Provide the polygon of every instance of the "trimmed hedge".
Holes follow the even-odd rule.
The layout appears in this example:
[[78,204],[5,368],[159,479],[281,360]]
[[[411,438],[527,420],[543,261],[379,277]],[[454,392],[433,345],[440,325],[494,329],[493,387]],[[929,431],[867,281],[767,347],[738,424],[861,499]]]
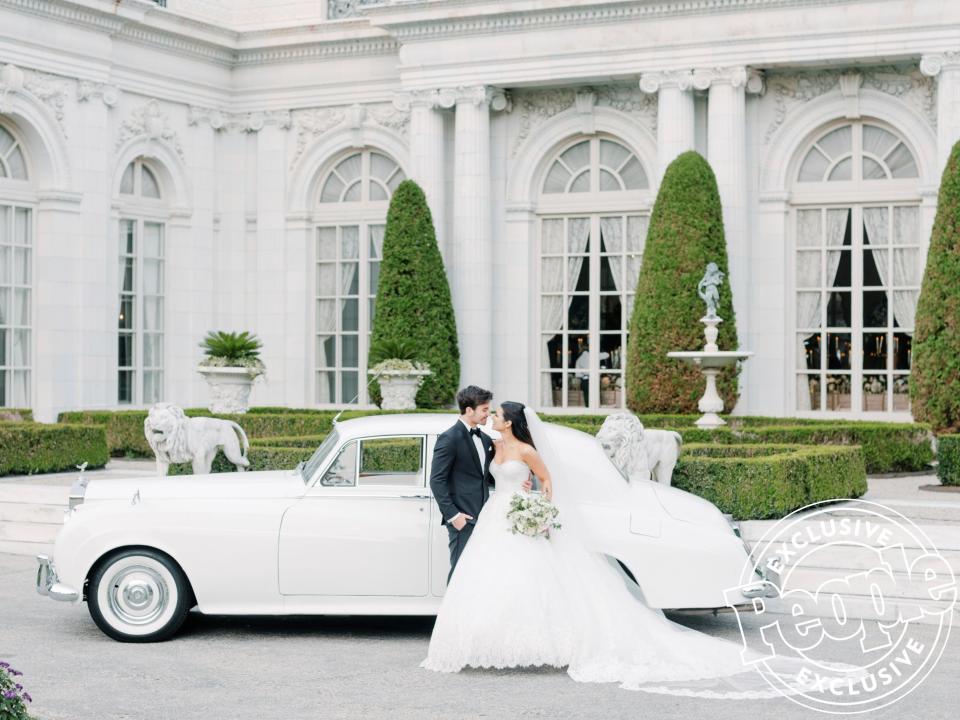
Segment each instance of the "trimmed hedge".
[[[705,383],[699,368],[667,356],[669,351],[701,349],[704,345],[703,326],[698,320],[705,314],[705,307],[696,290],[709,262],[714,262],[725,276],[716,313],[722,318],[717,342],[721,350],[734,350],[738,348],[736,319],[733,306],[721,204],[715,175],[707,161],[693,150],[678,156],[665,170],[651,215],[631,316],[626,368],[627,406],[635,411],[652,410],[658,412],[695,412]],[[717,387],[726,408],[732,409],[737,403],[739,365],[723,369],[717,379]]]
[[[150,458],[155,457],[144,436],[143,423],[148,411],[142,410],[124,411],[86,411],[64,412],[59,415],[58,421],[90,425],[103,425],[106,429],[108,447],[111,456],[143,457]],[[335,412],[317,413],[292,413],[276,414],[254,413],[226,415],[214,415],[204,408],[185,409],[186,416],[206,416],[232,420],[238,423],[250,438],[262,438],[279,436],[327,434],[330,430]]]
[[867,490],[866,473],[862,451],[857,447],[846,447],[791,445],[733,445],[693,444],[686,447],[674,471],[672,485],[695,494],[713,503],[723,512],[732,514],[736,519],[759,519],[783,517],[790,512],[813,502],[862,496]]
[[[387,341],[404,341],[412,346],[415,360],[428,363],[432,374],[425,378],[417,393],[416,404],[423,408],[450,406],[454,401],[460,374],[460,358],[456,322],[448,280],[436,239],[431,213],[423,190],[413,180],[404,180],[394,192],[389,207],[385,229],[371,340],[372,347]],[[371,398],[379,405],[381,401],[379,382],[370,383]]]
[[[266,471],[273,470],[294,469],[299,462],[307,460],[316,448],[262,447],[256,447],[250,446],[247,456],[250,462],[249,471]],[[213,462],[211,472],[217,473],[228,472],[233,472],[237,469],[226,458],[222,452],[218,452]],[[168,475],[192,475],[192,467],[190,463],[169,465]]]
[[45,473],[73,470],[75,465],[86,462],[90,469],[104,466],[109,458],[104,428],[67,424],[47,424],[28,422],[0,422],[0,475]]
[[31,422],[33,421],[32,409],[5,407],[0,407],[0,422],[9,421],[16,422],[20,421]]
[[919,420],[927,422],[938,432],[960,430],[960,287],[960,153],[960,141],[953,146],[941,179],[936,211],[915,318],[915,331],[912,349],[912,368],[909,385],[913,415]]
[[937,458],[938,462],[937,475],[943,485],[960,485],[960,435],[942,435],[937,438]]
[[[680,431],[685,443],[710,443],[729,444],[752,443],[783,443],[787,444],[861,446],[868,473],[912,472],[925,470],[934,457],[929,428],[923,424],[852,421],[827,421],[807,419],[744,417],[728,418],[729,425],[715,430],[698,429],[693,422],[700,416],[686,415],[663,415],[659,416],[639,416],[645,427]],[[592,416],[565,416],[557,415],[544,417],[550,421],[593,434],[599,430],[604,417]]]

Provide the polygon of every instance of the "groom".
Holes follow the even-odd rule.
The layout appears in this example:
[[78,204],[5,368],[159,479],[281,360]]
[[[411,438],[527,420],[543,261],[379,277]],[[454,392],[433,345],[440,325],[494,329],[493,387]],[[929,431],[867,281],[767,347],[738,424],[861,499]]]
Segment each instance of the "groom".
[[492,479],[489,471],[494,452],[493,442],[490,436],[482,432],[480,426],[487,422],[493,393],[473,385],[459,390],[456,397],[460,413],[458,420],[451,428],[438,436],[433,455],[430,484],[433,495],[438,504],[449,535],[450,564],[449,583],[458,560],[471,535],[479,512],[488,498]]

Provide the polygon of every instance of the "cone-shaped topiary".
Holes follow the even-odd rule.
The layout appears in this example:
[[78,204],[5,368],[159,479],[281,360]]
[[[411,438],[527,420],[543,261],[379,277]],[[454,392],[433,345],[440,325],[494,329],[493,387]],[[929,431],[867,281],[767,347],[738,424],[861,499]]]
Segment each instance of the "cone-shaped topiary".
[[[432,374],[427,376],[417,394],[416,402],[419,407],[445,407],[453,403],[459,380],[460,369],[456,325],[447,278],[436,240],[431,214],[424,193],[414,181],[406,180],[398,186],[392,197],[386,223],[372,334],[372,347],[389,347],[401,342],[412,349],[412,359],[428,364]],[[374,381],[370,386],[372,399],[379,404],[381,396],[378,383]],[[376,359],[372,357],[369,366],[375,365]]]
[[[707,161],[696,152],[690,151],[679,155],[666,169],[652,213],[631,317],[626,374],[628,408],[638,413],[695,413],[706,382],[699,369],[666,355],[670,351],[702,349],[705,343],[701,319],[706,313],[705,305],[697,293],[697,286],[709,262],[715,262],[726,277],[721,289],[717,313],[723,320],[719,327],[718,345],[721,350],[738,350],[736,323],[733,309],[721,204],[715,176]],[[724,370],[718,377],[718,390],[724,401],[726,411],[732,410],[738,398],[737,379],[739,368],[731,367]]]
[[912,350],[912,373],[910,388],[913,415],[918,420],[930,423],[938,431],[960,428],[960,141],[953,148],[941,180],[937,207],[915,319],[915,333]]

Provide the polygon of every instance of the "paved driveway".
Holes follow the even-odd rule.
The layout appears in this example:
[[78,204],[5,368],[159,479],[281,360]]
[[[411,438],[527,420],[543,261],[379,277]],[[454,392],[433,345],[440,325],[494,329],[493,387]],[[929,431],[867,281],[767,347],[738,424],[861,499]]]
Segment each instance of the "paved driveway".
[[[33,713],[44,720],[178,719],[233,720],[277,718],[329,720],[343,718],[404,720],[476,718],[612,718],[741,720],[745,717],[826,718],[782,698],[762,701],[727,701],[658,696],[621,690],[614,685],[575,684],[562,670],[470,671],[445,676],[417,668],[428,644],[433,618],[232,618],[191,616],[181,634],[171,642],[148,645],[120,644],[108,639],[95,627],[84,606],[66,606],[37,595],[33,589],[34,562],[29,558],[0,554],[0,656],[25,673],[22,680],[35,699]],[[960,667],[960,643],[954,638],[932,675],[905,700],[866,718],[954,718]],[[734,615],[723,614],[715,618],[684,618],[684,624],[732,640],[740,640]],[[919,627],[916,634],[925,641],[935,628]],[[835,659],[856,662],[855,656]]]

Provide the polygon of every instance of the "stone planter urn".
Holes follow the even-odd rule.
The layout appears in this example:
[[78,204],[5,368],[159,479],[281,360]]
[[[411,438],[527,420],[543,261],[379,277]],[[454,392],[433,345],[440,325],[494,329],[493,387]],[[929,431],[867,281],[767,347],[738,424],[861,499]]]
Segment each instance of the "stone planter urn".
[[221,414],[229,414],[246,413],[249,407],[249,398],[252,385],[256,375],[249,368],[222,366],[197,366],[197,371],[205,378],[210,390],[210,399],[207,407],[212,413]]
[[411,410],[416,409],[416,395],[425,377],[433,373],[428,370],[422,370],[411,369],[407,370],[383,370],[379,372],[371,370],[369,374],[378,376],[382,399],[381,408],[385,410]]

